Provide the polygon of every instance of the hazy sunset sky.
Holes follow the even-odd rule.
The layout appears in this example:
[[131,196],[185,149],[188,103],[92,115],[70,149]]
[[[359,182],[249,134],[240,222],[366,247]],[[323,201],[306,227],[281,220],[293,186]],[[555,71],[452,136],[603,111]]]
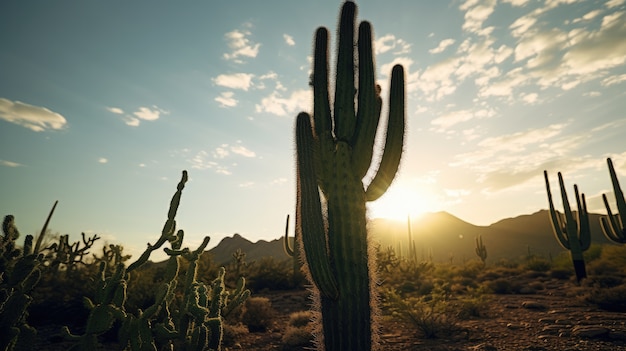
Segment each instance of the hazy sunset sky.
[[[341,1],[210,1],[112,0],[34,1],[1,1],[0,7],[0,215],[13,214],[22,234],[38,233],[54,200],[60,201],[50,226],[53,232],[68,233],[77,241],[81,232],[97,233],[110,243],[120,243],[135,256],[158,237],[183,168],[190,174],[179,211],[178,227],[186,231],[186,246],[196,247],[205,235],[211,236],[210,247],[236,232],[251,240],[270,240],[283,235],[285,216],[295,210],[294,120],[298,112],[312,110],[310,78],[313,33],[319,25],[329,27],[334,57],[336,27]],[[482,225],[548,208],[542,170],[549,170],[555,193],[557,171],[563,172],[569,190],[575,182],[587,196],[590,211],[606,214],[600,196],[612,190],[605,158],[611,157],[626,188],[626,0],[591,1],[559,0],[470,0],[464,1],[358,0],[358,20],[369,20],[374,28],[378,78],[386,105],[391,65],[403,63],[407,74],[407,134],[401,170],[391,190],[371,208],[370,217],[407,215],[444,210],[472,224]]]

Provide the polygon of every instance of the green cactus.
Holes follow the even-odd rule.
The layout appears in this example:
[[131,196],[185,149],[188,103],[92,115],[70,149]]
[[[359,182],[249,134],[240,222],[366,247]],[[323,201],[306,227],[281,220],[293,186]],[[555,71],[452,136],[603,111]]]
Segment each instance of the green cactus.
[[[375,174],[365,188],[363,180],[371,167],[375,136],[379,121],[382,102],[375,80],[371,28],[369,22],[360,22],[357,46],[358,56],[355,60],[354,41],[356,6],[352,1],[345,1],[340,16],[335,96],[332,113],[329,99],[328,76],[328,30],[320,27],[316,32],[312,83],[314,96],[313,122],[308,113],[300,113],[297,118],[296,133],[298,193],[297,200],[297,228],[300,232],[309,276],[319,293],[324,346],[326,350],[370,350],[377,342],[372,310],[377,310],[373,276],[375,256],[369,253],[366,225],[366,202],[378,199],[389,187],[397,171],[402,153],[405,123],[404,116],[404,69],[397,64],[392,71],[389,115],[385,145]],[[358,90],[355,89],[355,65],[358,61]],[[320,189],[324,200],[325,210],[321,208]],[[355,96],[358,100],[355,112]]]
[[544,171],[544,175],[549,204],[550,214],[554,233],[557,240],[561,246],[570,252],[578,283],[586,277],[586,270],[583,252],[590,248],[591,239],[589,219],[586,202],[584,193],[579,195],[578,186],[574,185],[577,207],[578,220],[575,219],[569,203],[563,179],[561,173],[558,173],[558,177],[562,200],[564,208],[564,214],[561,214],[556,211],[553,203],[547,171]]
[[[168,216],[160,237],[154,245],[149,244],[144,253],[126,269],[124,266],[120,247],[110,246],[110,251],[104,250],[105,256],[111,256],[111,260],[104,258],[100,265],[96,295],[93,300],[85,298],[85,303],[91,311],[83,335],[73,335],[66,326],[62,329],[65,337],[76,342],[74,349],[89,351],[96,349],[98,345],[98,336],[109,330],[115,321],[121,321],[119,339],[122,349],[136,351],[154,351],[162,349],[191,350],[220,350],[222,339],[222,318],[242,304],[251,293],[245,289],[245,280],[240,278],[235,291],[231,293],[225,289],[224,279],[225,271],[222,267],[217,277],[210,285],[197,280],[197,264],[211,238],[207,236],[196,250],[192,251],[182,247],[184,232],[176,229],[175,218],[184,186],[188,178],[185,170],[183,174],[170,204]],[[148,261],[151,252],[163,246],[167,241],[170,245],[169,249],[165,246],[164,251],[169,257],[162,277],[163,281],[156,292],[154,304],[143,311],[139,310],[136,316],[126,312],[125,306],[127,282],[130,278],[133,271]],[[106,264],[114,258],[119,262],[112,274],[107,277]],[[185,276],[180,278],[181,258],[189,262]],[[182,296],[177,297],[175,293],[178,284],[182,279]]]
[[481,260],[484,266],[486,263],[487,255],[487,251],[485,246],[483,243],[482,236],[479,235],[475,240],[476,245],[475,250],[475,251],[477,255]]
[[22,251],[16,248],[15,242],[20,236],[16,226],[14,216],[8,214],[4,219],[2,228],[4,235],[0,242],[0,350],[33,350],[36,330],[26,323],[27,310],[32,301],[32,291],[38,283],[41,277],[41,268],[44,255],[39,252],[40,242],[45,233],[57,203],[56,201],[45,222],[35,248],[33,248],[33,235],[26,235]]
[[624,193],[622,191],[612,162],[610,158],[607,158],[607,162],[613,187],[618,210],[617,214],[613,215],[606,194],[602,195],[605,206],[607,210],[607,215],[600,218],[602,228],[605,235],[610,241],[621,244],[626,244],[626,201],[624,197]]

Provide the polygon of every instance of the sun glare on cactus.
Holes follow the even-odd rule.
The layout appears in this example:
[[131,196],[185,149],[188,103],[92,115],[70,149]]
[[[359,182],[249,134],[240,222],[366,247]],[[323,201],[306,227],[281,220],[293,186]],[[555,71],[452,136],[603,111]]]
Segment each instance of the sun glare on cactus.
[[438,210],[438,202],[433,194],[426,189],[418,189],[417,187],[399,182],[391,187],[386,194],[376,201],[368,203],[368,217],[372,219],[375,218],[382,218],[405,221],[408,215],[413,218],[419,217],[428,212],[434,212]]

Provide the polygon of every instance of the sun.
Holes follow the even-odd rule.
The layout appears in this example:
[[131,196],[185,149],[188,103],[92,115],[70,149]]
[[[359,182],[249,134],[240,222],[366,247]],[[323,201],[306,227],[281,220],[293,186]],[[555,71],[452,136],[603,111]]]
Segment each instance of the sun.
[[368,218],[383,218],[395,220],[406,220],[407,216],[411,216],[413,218],[421,216],[428,212],[434,212],[438,210],[439,202],[430,190],[424,187],[412,186],[408,184],[398,183],[400,184],[393,184],[383,196],[374,202],[368,202]]

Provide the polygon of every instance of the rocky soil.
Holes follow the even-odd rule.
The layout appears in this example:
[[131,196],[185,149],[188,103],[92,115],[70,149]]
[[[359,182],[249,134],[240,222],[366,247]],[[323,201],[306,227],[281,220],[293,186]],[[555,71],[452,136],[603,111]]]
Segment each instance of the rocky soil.
[[[460,351],[493,351],[510,350],[533,351],[573,351],[626,350],[626,313],[604,311],[575,297],[576,291],[581,289],[570,282],[559,280],[545,280],[541,290],[526,289],[523,294],[489,295],[489,303],[481,317],[460,321],[461,331],[444,338],[434,339],[424,339],[420,337],[415,327],[410,324],[386,317],[383,321],[381,328],[381,349],[386,351],[403,350]],[[265,333],[244,333],[224,345],[226,351],[243,350],[258,351],[312,349],[303,347],[295,348],[286,348],[281,340],[288,324],[289,315],[294,312],[307,310],[309,306],[309,292],[303,291],[270,292],[256,295],[269,298],[276,313],[275,324]],[[38,350],[66,350],[69,345],[58,338],[52,330],[59,331],[59,326],[51,326],[38,331],[41,341]],[[115,350],[119,348],[115,343],[104,344],[102,350]]]
[[[383,350],[484,351],[516,350],[529,351],[573,351],[626,350],[626,313],[604,311],[579,299],[572,296],[573,289],[581,289],[568,282],[553,280],[545,282],[542,290],[527,289],[526,294],[490,295],[488,307],[482,317],[459,322],[463,331],[447,338],[433,339],[421,339],[412,325],[385,318],[382,324],[381,346]],[[286,350],[281,341],[290,313],[307,309],[308,303],[307,292],[274,292],[261,295],[269,298],[277,314],[276,324],[271,331],[264,333],[249,333],[225,349],[230,350]]]

